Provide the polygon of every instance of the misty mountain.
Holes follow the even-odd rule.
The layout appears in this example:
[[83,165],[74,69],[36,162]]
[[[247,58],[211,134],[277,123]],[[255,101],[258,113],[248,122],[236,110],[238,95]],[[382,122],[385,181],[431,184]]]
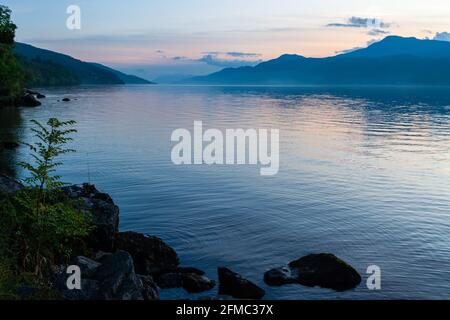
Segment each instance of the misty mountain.
[[16,43],[14,50],[19,59],[19,61],[29,78],[29,85],[34,86],[48,86],[69,85],[92,84],[151,84],[152,82],[142,79],[138,77],[126,74],[100,64],[81,61],[67,55],[39,48],[23,43]]
[[379,42],[372,44],[366,48],[327,58],[308,58],[298,55],[283,55],[276,59],[261,63],[253,67],[230,68],[205,76],[187,79],[183,83],[204,84],[246,84],[269,85],[450,85],[450,42],[431,40],[421,40],[414,38],[405,38],[394,36],[389,36]]

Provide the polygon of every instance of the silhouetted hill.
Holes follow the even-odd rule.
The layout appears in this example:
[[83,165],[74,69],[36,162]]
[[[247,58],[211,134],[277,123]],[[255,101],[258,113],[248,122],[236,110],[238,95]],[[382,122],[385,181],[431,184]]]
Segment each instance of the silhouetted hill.
[[450,42],[431,40],[421,40],[413,37],[407,38],[396,36],[389,36],[380,41],[372,44],[366,48],[353,51],[346,54],[343,56],[350,57],[382,57],[398,55],[408,55],[425,58],[450,58]]
[[16,43],[14,51],[26,73],[32,77],[30,85],[35,86],[50,86],[67,85],[90,84],[127,84],[129,83],[150,84],[151,82],[137,77],[128,75],[100,64],[85,62],[71,57],[67,55],[39,48],[26,44],[20,43]]
[[236,84],[313,85],[450,85],[450,43],[432,40],[421,40],[414,38],[406,38],[390,36],[381,41],[373,44],[366,48],[328,58],[307,58],[297,55],[283,55],[276,59],[261,63],[254,67],[228,68],[207,76],[190,78],[183,83],[208,84]]

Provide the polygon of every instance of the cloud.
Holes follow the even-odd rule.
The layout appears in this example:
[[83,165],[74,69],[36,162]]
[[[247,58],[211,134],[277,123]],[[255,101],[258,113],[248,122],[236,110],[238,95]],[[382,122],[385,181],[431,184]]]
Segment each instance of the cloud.
[[385,35],[391,33],[388,31],[383,30],[379,29],[373,29],[369,31],[368,30],[367,34],[373,36]]
[[262,60],[258,58],[262,55],[258,53],[254,53],[231,51],[226,52],[218,51],[208,51],[203,53],[204,55],[199,59],[196,60],[207,64],[212,66],[223,67],[223,68],[228,67],[254,66],[262,62]]
[[260,55],[262,54],[255,53],[237,52],[227,52],[226,54],[233,57],[241,57],[254,58],[262,56]]
[[176,57],[172,57],[171,60],[179,61],[182,60],[187,60],[188,58],[184,56],[174,56]]
[[450,41],[450,33],[446,32],[437,32],[433,38],[433,40],[446,41]]
[[391,24],[385,22],[380,19],[374,18],[369,18],[357,17],[353,16],[353,17],[348,18],[346,22],[344,23],[330,23],[325,26],[330,27],[334,27],[355,28],[364,28],[385,29],[391,27]]
[[206,51],[208,52],[203,52],[203,54],[208,55],[212,55],[217,56],[219,55],[232,57],[249,58],[256,58],[261,56],[261,54],[257,53],[238,52],[234,51],[229,52],[215,51]]
[[207,54],[205,55],[196,61],[198,61],[203,62],[209,65],[226,68],[230,67],[253,66],[263,61],[261,60],[254,60],[232,59],[224,59],[215,54]]

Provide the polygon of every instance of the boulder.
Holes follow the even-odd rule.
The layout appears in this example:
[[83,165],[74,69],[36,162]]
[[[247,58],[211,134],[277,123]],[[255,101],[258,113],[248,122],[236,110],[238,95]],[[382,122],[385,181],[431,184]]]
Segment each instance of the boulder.
[[169,273],[164,273],[157,276],[156,281],[159,287],[164,289],[171,288],[184,288],[187,292],[192,293],[197,293],[210,290],[215,286],[215,282],[203,275],[199,275],[195,273],[193,273],[167,272]]
[[151,276],[148,276],[138,275],[138,277],[142,284],[142,293],[144,300],[158,300],[159,296],[158,289],[156,284]]
[[74,289],[70,290],[67,286],[67,280],[69,276],[66,272],[67,266],[62,265],[60,266],[52,266],[53,282],[53,288],[60,294],[63,299],[70,300],[96,300],[100,299],[100,286],[99,281],[91,279],[87,279],[81,271],[81,290]]
[[20,99],[20,106],[29,107],[36,107],[41,105],[41,102],[36,99],[33,94],[24,94]]
[[38,93],[39,92],[29,89],[25,89],[24,92],[26,94],[37,95]]
[[279,268],[275,268],[268,271],[264,274],[264,281],[267,285],[274,286],[280,286],[285,284],[296,283],[298,282],[297,277],[292,275],[291,269],[287,267],[281,267]]
[[97,269],[101,264],[98,262],[83,256],[78,256],[73,259],[72,264],[80,267],[81,274],[83,278],[92,278],[95,274]]
[[297,278],[299,283],[306,286],[318,286],[326,288],[330,288],[339,291],[351,289],[357,286],[361,281],[361,277],[355,269],[345,262],[334,255],[329,253],[322,253],[318,254],[311,254],[296,260],[289,263],[289,267],[295,272],[297,273]]
[[117,249],[123,250],[129,252],[133,258],[135,264],[136,272],[143,275],[148,275],[165,273],[176,270],[179,264],[179,259],[176,252],[159,238],[151,236],[146,236],[142,234],[134,232],[121,232],[116,234],[116,240],[115,245]]
[[265,295],[265,291],[259,287],[255,284],[244,278],[240,275],[224,267],[218,267],[219,285],[219,294],[229,295],[235,298],[242,299],[261,299]]
[[99,281],[100,287],[99,285],[100,298],[107,300],[143,300],[142,292],[143,288],[142,283],[138,276],[136,275],[132,258],[128,252],[122,251],[117,251],[117,252],[103,256],[100,261],[101,265],[97,268],[93,277],[95,280]]
[[202,275],[200,275],[193,273],[184,273],[186,274],[182,274],[182,286],[187,292],[192,293],[197,293],[210,290],[215,286],[215,282]]
[[69,276],[66,272],[67,266],[52,267],[54,288],[61,294],[64,299],[71,300],[155,300],[159,298],[158,289],[152,277],[139,275],[135,273],[133,261],[130,255],[124,251],[118,251],[114,253],[102,253],[97,261],[81,256],[75,257],[71,263],[80,267],[81,275],[81,290],[74,289],[69,291],[66,283]]
[[159,287],[163,289],[174,288],[178,288],[182,287],[183,281],[183,276],[181,273],[173,272],[167,272],[169,273],[164,273],[157,276],[156,278],[156,282]]
[[196,274],[201,276],[205,274],[205,272],[197,268],[193,267],[178,267],[177,270],[177,272],[182,273],[191,273]]
[[45,95],[42,94],[36,91],[28,89],[26,89],[25,92],[25,94],[27,94],[35,96],[39,99],[41,99],[45,98]]
[[95,251],[99,250],[106,251],[112,251],[114,247],[115,236],[118,231],[119,221],[119,208],[114,203],[110,196],[97,190],[95,186],[90,184],[84,184],[81,186],[76,185],[64,187],[61,189],[67,196],[73,199],[78,199],[82,200],[81,208],[92,212],[92,222],[96,228],[91,237],[88,241],[88,245]]
[[269,270],[264,275],[264,279],[265,283],[271,286],[280,286],[285,284],[296,283],[311,287],[318,286],[325,288],[330,288],[338,291],[342,291],[354,288],[361,282],[361,277],[355,269],[334,255],[327,253],[321,253],[317,254],[311,254],[291,262],[286,266]]
[[25,187],[22,184],[11,178],[5,175],[1,174],[0,175],[0,191],[8,193],[13,193],[21,190]]

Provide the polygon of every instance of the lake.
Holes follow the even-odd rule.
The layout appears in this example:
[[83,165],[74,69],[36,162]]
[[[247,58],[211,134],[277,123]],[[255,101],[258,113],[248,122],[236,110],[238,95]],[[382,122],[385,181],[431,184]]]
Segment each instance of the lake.
[[[39,108],[7,109],[1,111],[2,136],[9,135],[31,142],[30,119],[45,121],[50,117],[76,120],[78,132],[72,145],[78,152],[64,157],[65,164],[59,171],[66,181],[74,183],[90,182],[111,195],[120,208],[120,228],[159,236],[179,253],[182,265],[200,267],[211,278],[217,280],[216,267],[224,265],[262,286],[268,299],[404,299],[409,298],[450,299],[450,96],[447,88],[354,88],[183,86],[87,86],[72,88],[41,89],[47,97]],[[170,156],[174,143],[170,139],[172,131],[178,128],[193,129],[194,120],[201,120],[205,129],[275,128],[280,130],[280,170],[275,176],[260,176],[259,167],[252,165],[173,165]],[[358,288],[344,292],[294,285],[272,288],[265,285],[262,279],[265,271],[313,252],[331,252],[354,266],[364,279]],[[376,264],[382,269],[382,290],[372,291],[366,288],[367,266]],[[14,171],[13,162],[30,159],[22,146],[14,153],[2,152],[2,171]],[[162,290],[161,298],[185,297],[183,290]],[[71,102],[57,102],[65,96],[72,98]],[[217,288],[200,296],[215,294]],[[18,177],[24,173],[17,169]]]

